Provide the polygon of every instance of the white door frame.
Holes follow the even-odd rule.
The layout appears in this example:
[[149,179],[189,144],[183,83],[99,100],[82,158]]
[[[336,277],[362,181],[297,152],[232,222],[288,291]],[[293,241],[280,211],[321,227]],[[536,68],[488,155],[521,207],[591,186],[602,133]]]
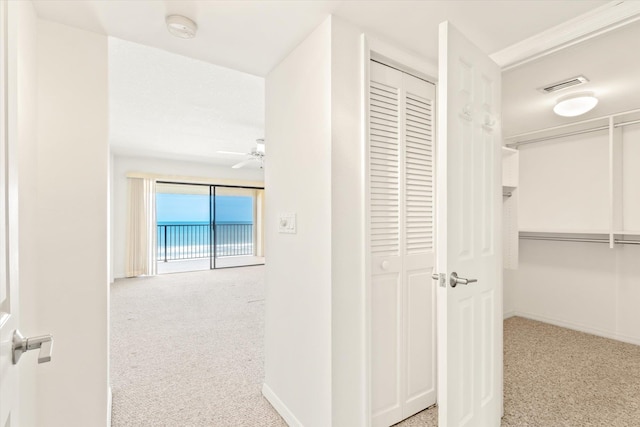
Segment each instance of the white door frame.
[[17,77],[17,10],[11,3],[3,1],[0,5],[0,19],[2,23],[2,37],[0,37],[0,84],[2,88],[2,96],[0,96],[0,133],[0,158],[2,177],[0,181],[0,195],[2,199],[0,208],[4,211],[0,218],[2,231],[0,257],[3,265],[2,272],[4,276],[0,282],[0,330],[1,346],[0,365],[2,369],[0,376],[1,389],[0,398],[0,421],[4,424],[6,419],[10,420],[8,426],[17,426],[20,421],[19,410],[20,404],[18,391],[19,379],[18,368],[13,362],[12,340],[14,331],[19,328],[19,310],[18,231],[18,162]]
[[[372,420],[372,392],[371,388],[372,370],[372,349],[371,306],[372,302],[371,261],[370,240],[368,231],[370,226],[369,213],[368,209],[370,196],[368,191],[369,185],[369,169],[367,153],[367,149],[369,138],[369,99],[370,63],[371,59],[377,60],[398,69],[431,82],[436,86],[436,100],[438,91],[437,66],[397,47],[362,33],[361,40],[361,115],[363,119],[361,125],[361,151],[363,192],[361,202],[362,221],[363,227],[362,231],[364,248],[364,261],[363,265],[365,305],[364,314],[365,337],[364,389],[366,393],[364,413],[365,426],[371,426]],[[434,141],[436,141],[438,131],[436,127],[434,134]],[[438,166],[434,164],[434,176],[436,167]],[[437,121],[437,106],[435,116]]]

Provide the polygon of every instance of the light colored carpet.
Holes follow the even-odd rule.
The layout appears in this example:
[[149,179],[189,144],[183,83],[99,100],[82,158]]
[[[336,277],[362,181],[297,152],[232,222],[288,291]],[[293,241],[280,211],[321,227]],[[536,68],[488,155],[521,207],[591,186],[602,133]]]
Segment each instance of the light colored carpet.
[[437,407],[432,407],[417,414],[395,425],[397,427],[438,427],[438,416]]
[[[118,280],[111,288],[111,378],[113,390],[113,426],[230,427],[286,427],[285,423],[262,396],[264,328],[264,266],[165,275],[149,278]],[[640,347],[521,318],[515,317],[504,322],[505,356],[505,416],[502,421],[503,427],[640,427]],[[437,407],[420,413],[398,424],[399,427],[437,427]]]
[[505,321],[504,335],[505,345],[505,414],[502,425],[509,427],[636,427],[640,426],[640,346],[624,343],[521,318],[515,317]]
[[264,331],[264,266],[253,267],[165,275],[146,278],[117,280],[111,288],[111,378],[113,394],[112,427],[151,427],[252,426],[279,427],[287,425],[262,396]]
[[[506,427],[640,427],[640,346],[629,344],[518,317],[512,317],[504,322],[504,375],[505,415],[500,425]],[[437,427],[437,407],[420,413],[396,425],[402,427]]]
[[[174,260],[166,262],[159,261],[157,264],[157,274],[162,274],[188,272],[201,271],[210,269],[211,262],[209,258]],[[230,256],[216,259],[216,268],[223,268],[260,265],[265,263],[265,257],[245,256]]]

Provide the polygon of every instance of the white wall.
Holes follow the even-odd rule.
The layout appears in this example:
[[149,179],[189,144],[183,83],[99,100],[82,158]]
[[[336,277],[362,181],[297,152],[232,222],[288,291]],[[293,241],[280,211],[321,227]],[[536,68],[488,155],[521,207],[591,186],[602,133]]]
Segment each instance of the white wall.
[[[275,68],[266,78],[266,138],[269,142],[269,161],[265,169],[265,185],[270,189],[266,195],[266,257],[265,382],[263,392],[290,425],[326,427],[331,425],[331,160],[331,20],[326,20]],[[297,234],[278,234],[278,213],[295,213],[297,217]]]
[[[36,267],[38,256],[38,236],[36,231],[38,222],[37,205],[37,176],[36,172],[37,140],[36,130],[37,120],[37,16],[32,2],[10,2],[9,7],[16,10],[17,47],[16,76],[17,74],[18,164],[19,208],[19,251],[20,311],[19,328],[27,336],[48,332],[40,329],[37,320],[37,271]],[[37,426],[37,351],[25,353],[18,366],[20,390],[19,426]]]
[[640,246],[621,246],[611,249],[605,244],[565,242],[548,242],[520,240],[520,262],[518,270],[511,270],[505,277],[505,286],[514,297],[513,309],[517,315],[620,340],[640,344],[640,312],[637,305],[640,300]]
[[52,333],[55,341],[52,362],[38,366],[38,397],[37,426],[64,427],[104,426],[107,420],[108,366],[108,280],[107,234],[108,164],[107,37],[58,24],[40,20],[38,24],[38,68],[37,153],[34,173],[37,198],[35,227],[37,250],[33,265],[37,279],[37,310],[39,331]]
[[638,167],[638,161],[640,158],[640,124],[625,126],[622,131],[622,151],[621,155],[622,159],[622,189],[621,193],[622,199],[622,215],[620,228],[629,231],[636,231],[640,235],[640,170]]
[[608,230],[609,222],[608,192],[609,188],[608,157],[608,131],[594,132],[520,147],[519,205],[518,216],[520,230],[579,230]]
[[234,180],[239,185],[246,181],[251,183],[247,185],[253,185],[257,182],[262,182],[264,176],[263,171],[257,168],[249,168],[233,169],[229,167],[215,166],[205,163],[160,159],[148,157],[133,157],[114,155],[112,159],[112,173],[111,178],[112,184],[111,221],[112,231],[112,259],[111,278],[125,278],[125,273],[127,210],[127,173],[144,173],[164,176],[168,180],[176,180],[180,181],[191,178],[199,178],[209,180]]
[[[517,271],[510,269],[503,269],[503,314],[504,320],[515,315],[515,309],[516,305],[515,298],[515,289],[513,283],[517,281]],[[519,263],[518,266],[519,269]]]
[[[265,181],[269,189],[267,197],[267,284],[265,394],[291,425],[351,427],[365,425],[369,416],[366,353],[366,302],[364,256],[364,149],[362,139],[362,30],[334,16],[329,18],[268,75],[266,85],[267,138],[270,142]],[[278,213],[298,213],[298,235],[277,234]],[[433,69],[432,65],[376,39],[376,44],[387,53],[402,54],[415,67],[427,72]]]
[[333,16],[331,23],[332,27],[331,42],[331,145],[331,264],[332,296],[331,301],[332,323],[332,421],[334,426],[354,426],[365,425],[367,407],[365,317],[364,236],[364,180],[364,149],[362,141],[361,95],[362,87],[362,61],[361,30]]

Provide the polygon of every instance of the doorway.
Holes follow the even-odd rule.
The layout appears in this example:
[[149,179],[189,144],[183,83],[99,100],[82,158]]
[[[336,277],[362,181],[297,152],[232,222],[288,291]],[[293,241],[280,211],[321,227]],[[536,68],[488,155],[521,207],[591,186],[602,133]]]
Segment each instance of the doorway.
[[259,265],[264,264],[264,187],[252,187],[166,182],[158,182],[156,186],[157,234],[156,261],[159,274]]

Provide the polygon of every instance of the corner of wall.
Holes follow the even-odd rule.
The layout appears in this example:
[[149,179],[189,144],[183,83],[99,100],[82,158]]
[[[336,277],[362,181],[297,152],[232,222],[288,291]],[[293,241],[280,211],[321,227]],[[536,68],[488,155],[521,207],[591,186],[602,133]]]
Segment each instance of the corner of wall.
[[[270,145],[269,160],[265,173],[265,184],[268,190],[266,208],[266,252],[268,256],[266,267],[265,368],[265,383],[282,404],[279,411],[284,407],[307,427],[331,426],[331,202],[331,21],[329,17],[270,72],[266,80],[266,138],[279,143]],[[280,213],[296,213],[297,234],[279,234],[276,226]]]
[[362,136],[362,97],[363,79],[362,68],[363,54],[360,29],[341,19],[334,17],[331,22],[331,127],[332,134],[331,149],[331,231],[332,297],[331,301],[332,325],[332,425],[366,425],[366,391],[365,306],[364,249],[364,199],[363,162],[357,160],[363,158],[364,152]]

